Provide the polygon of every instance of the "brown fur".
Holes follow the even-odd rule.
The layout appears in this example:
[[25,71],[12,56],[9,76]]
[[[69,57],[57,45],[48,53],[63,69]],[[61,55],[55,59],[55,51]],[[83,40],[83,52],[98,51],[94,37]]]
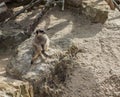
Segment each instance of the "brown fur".
[[[45,55],[45,57],[49,57],[50,56],[46,54],[45,51],[47,51],[49,47],[49,39],[46,33],[42,30],[37,30],[36,33],[35,37],[33,41],[34,53],[33,58],[32,56],[31,64],[33,64],[33,62],[40,56],[43,60]],[[43,57],[43,55],[44,55],[44,56]]]

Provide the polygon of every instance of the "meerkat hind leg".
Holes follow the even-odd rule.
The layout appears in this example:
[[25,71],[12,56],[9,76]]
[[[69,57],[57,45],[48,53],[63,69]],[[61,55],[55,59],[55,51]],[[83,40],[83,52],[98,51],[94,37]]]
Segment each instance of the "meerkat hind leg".
[[38,60],[39,55],[43,61],[44,60],[45,60],[44,56],[42,56],[42,49],[39,47],[38,46],[33,57],[31,61],[31,64],[33,64],[33,63],[37,58]]
[[52,57],[44,52],[47,51],[48,51],[48,45],[42,45],[42,54],[46,57],[50,57],[48,58]]
[[31,63],[32,65],[34,61],[39,57],[40,53],[36,52],[35,53],[33,57],[32,58]]

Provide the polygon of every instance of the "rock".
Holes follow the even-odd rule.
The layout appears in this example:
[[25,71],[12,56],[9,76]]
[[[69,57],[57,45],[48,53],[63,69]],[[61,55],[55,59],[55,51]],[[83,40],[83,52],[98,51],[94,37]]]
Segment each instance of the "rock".
[[[12,30],[10,33],[10,30],[9,31],[3,31],[3,30],[0,30],[0,48],[1,48],[1,51],[3,49],[3,50],[6,50],[9,49],[10,50],[14,48],[27,38],[29,37],[23,33],[22,33],[22,31],[18,30],[17,28],[16,30],[14,29],[14,31]],[[14,34],[13,32],[15,32]],[[13,32],[12,31],[13,31]],[[16,32],[15,32],[16,31]],[[9,33],[8,33],[9,32]]]
[[[16,54],[13,57],[10,61],[6,68],[7,74],[16,78],[18,78],[22,80],[26,80],[33,84],[34,92],[35,94],[39,94],[41,97],[45,97],[45,95],[52,95],[52,97],[61,97],[59,93],[61,93],[61,91],[59,85],[62,83],[64,83],[69,74],[70,73],[66,71],[70,71],[72,68],[73,64],[75,65],[76,63],[72,60],[71,59],[68,54],[73,53],[78,51],[79,50],[73,47],[72,47],[74,51],[72,51],[69,49],[65,56],[64,51],[62,51],[58,48],[56,47],[54,43],[51,42],[51,45],[52,49],[50,48],[48,52],[45,52],[52,56],[52,58],[48,59],[44,62],[40,62],[42,61],[40,59],[36,60],[36,62],[32,65],[30,64],[32,56],[32,45],[33,35],[32,37],[23,42],[22,44],[18,46]],[[70,54],[73,56],[74,56],[74,54]],[[45,90],[47,89],[48,91]],[[57,88],[56,86],[57,84]]]
[[83,0],[82,3],[82,13],[86,15],[86,16],[91,18],[92,22],[97,23],[104,23],[108,17],[108,7],[109,7],[105,1],[103,0],[104,1],[92,0]]
[[0,97],[34,97],[33,94],[33,89],[31,85],[27,82],[25,82],[13,79],[6,77],[4,77],[0,76]]
[[67,4],[77,9],[74,10],[79,10],[80,14],[82,12],[84,14],[89,18],[90,18],[93,23],[102,23],[102,24],[107,20],[108,16],[108,9],[109,7],[105,1],[106,0],[101,1],[95,0],[66,0],[66,4]]
[[10,9],[9,11],[5,3],[6,2],[1,2],[0,5],[0,22],[3,21],[11,15]]
[[80,7],[82,3],[82,1],[85,1],[83,0],[66,0],[66,4],[67,4],[74,7]]
[[[10,63],[9,65],[8,63],[7,71],[10,75],[21,78],[21,77],[24,78],[28,77],[27,75],[29,75],[29,78],[30,77],[34,75],[35,76],[31,79],[37,78],[35,77],[39,76],[38,74],[43,71],[46,70],[44,71],[48,72],[47,68],[51,67],[51,65],[45,64],[38,65],[40,64],[38,63],[36,63],[36,65],[31,66],[30,61],[31,63],[32,53],[33,53],[32,50],[32,43],[33,37],[29,39],[28,39],[22,43],[22,44],[18,46],[16,54],[12,59]],[[28,74],[32,74],[30,75]]]
[[[58,59],[56,54],[59,54],[60,52],[59,50],[51,49],[47,52],[50,56],[51,54],[53,55],[52,58],[47,60],[47,62],[41,62],[41,60],[40,59],[36,60],[36,62],[32,65],[30,64],[32,56],[32,44],[31,44],[33,39],[33,35],[30,39],[28,39],[22,43],[22,44],[18,46],[16,54],[14,55],[10,62],[7,66],[6,70],[8,74],[15,77],[16,78],[18,78],[22,80],[26,80],[32,83],[34,88],[35,93],[38,94],[38,92],[39,92],[42,85],[44,85],[45,81],[44,80],[50,75],[52,67],[53,69],[55,64],[57,61],[58,63],[59,57]],[[52,54],[57,53],[54,55]]]

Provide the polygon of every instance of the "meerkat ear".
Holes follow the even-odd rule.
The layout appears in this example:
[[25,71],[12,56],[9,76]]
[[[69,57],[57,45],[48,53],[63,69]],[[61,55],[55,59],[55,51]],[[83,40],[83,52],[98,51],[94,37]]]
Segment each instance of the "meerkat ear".
[[39,29],[39,32],[44,34],[46,32],[43,30]]
[[47,33],[43,30],[41,30],[42,35],[43,34],[45,34]]

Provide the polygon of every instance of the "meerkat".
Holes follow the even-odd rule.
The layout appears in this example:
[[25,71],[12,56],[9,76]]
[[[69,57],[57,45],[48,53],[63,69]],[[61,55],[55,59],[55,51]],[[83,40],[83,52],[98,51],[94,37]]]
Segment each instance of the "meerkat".
[[[34,49],[34,53],[31,61],[31,64],[35,63],[33,62],[40,56],[43,60],[44,58],[45,57],[51,57],[44,52],[47,51],[49,47],[50,42],[49,38],[45,32],[45,31],[38,29],[40,30],[38,30],[34,33],[36,34],[32,44]],[[42,56],[44,55],[44,57]]]

